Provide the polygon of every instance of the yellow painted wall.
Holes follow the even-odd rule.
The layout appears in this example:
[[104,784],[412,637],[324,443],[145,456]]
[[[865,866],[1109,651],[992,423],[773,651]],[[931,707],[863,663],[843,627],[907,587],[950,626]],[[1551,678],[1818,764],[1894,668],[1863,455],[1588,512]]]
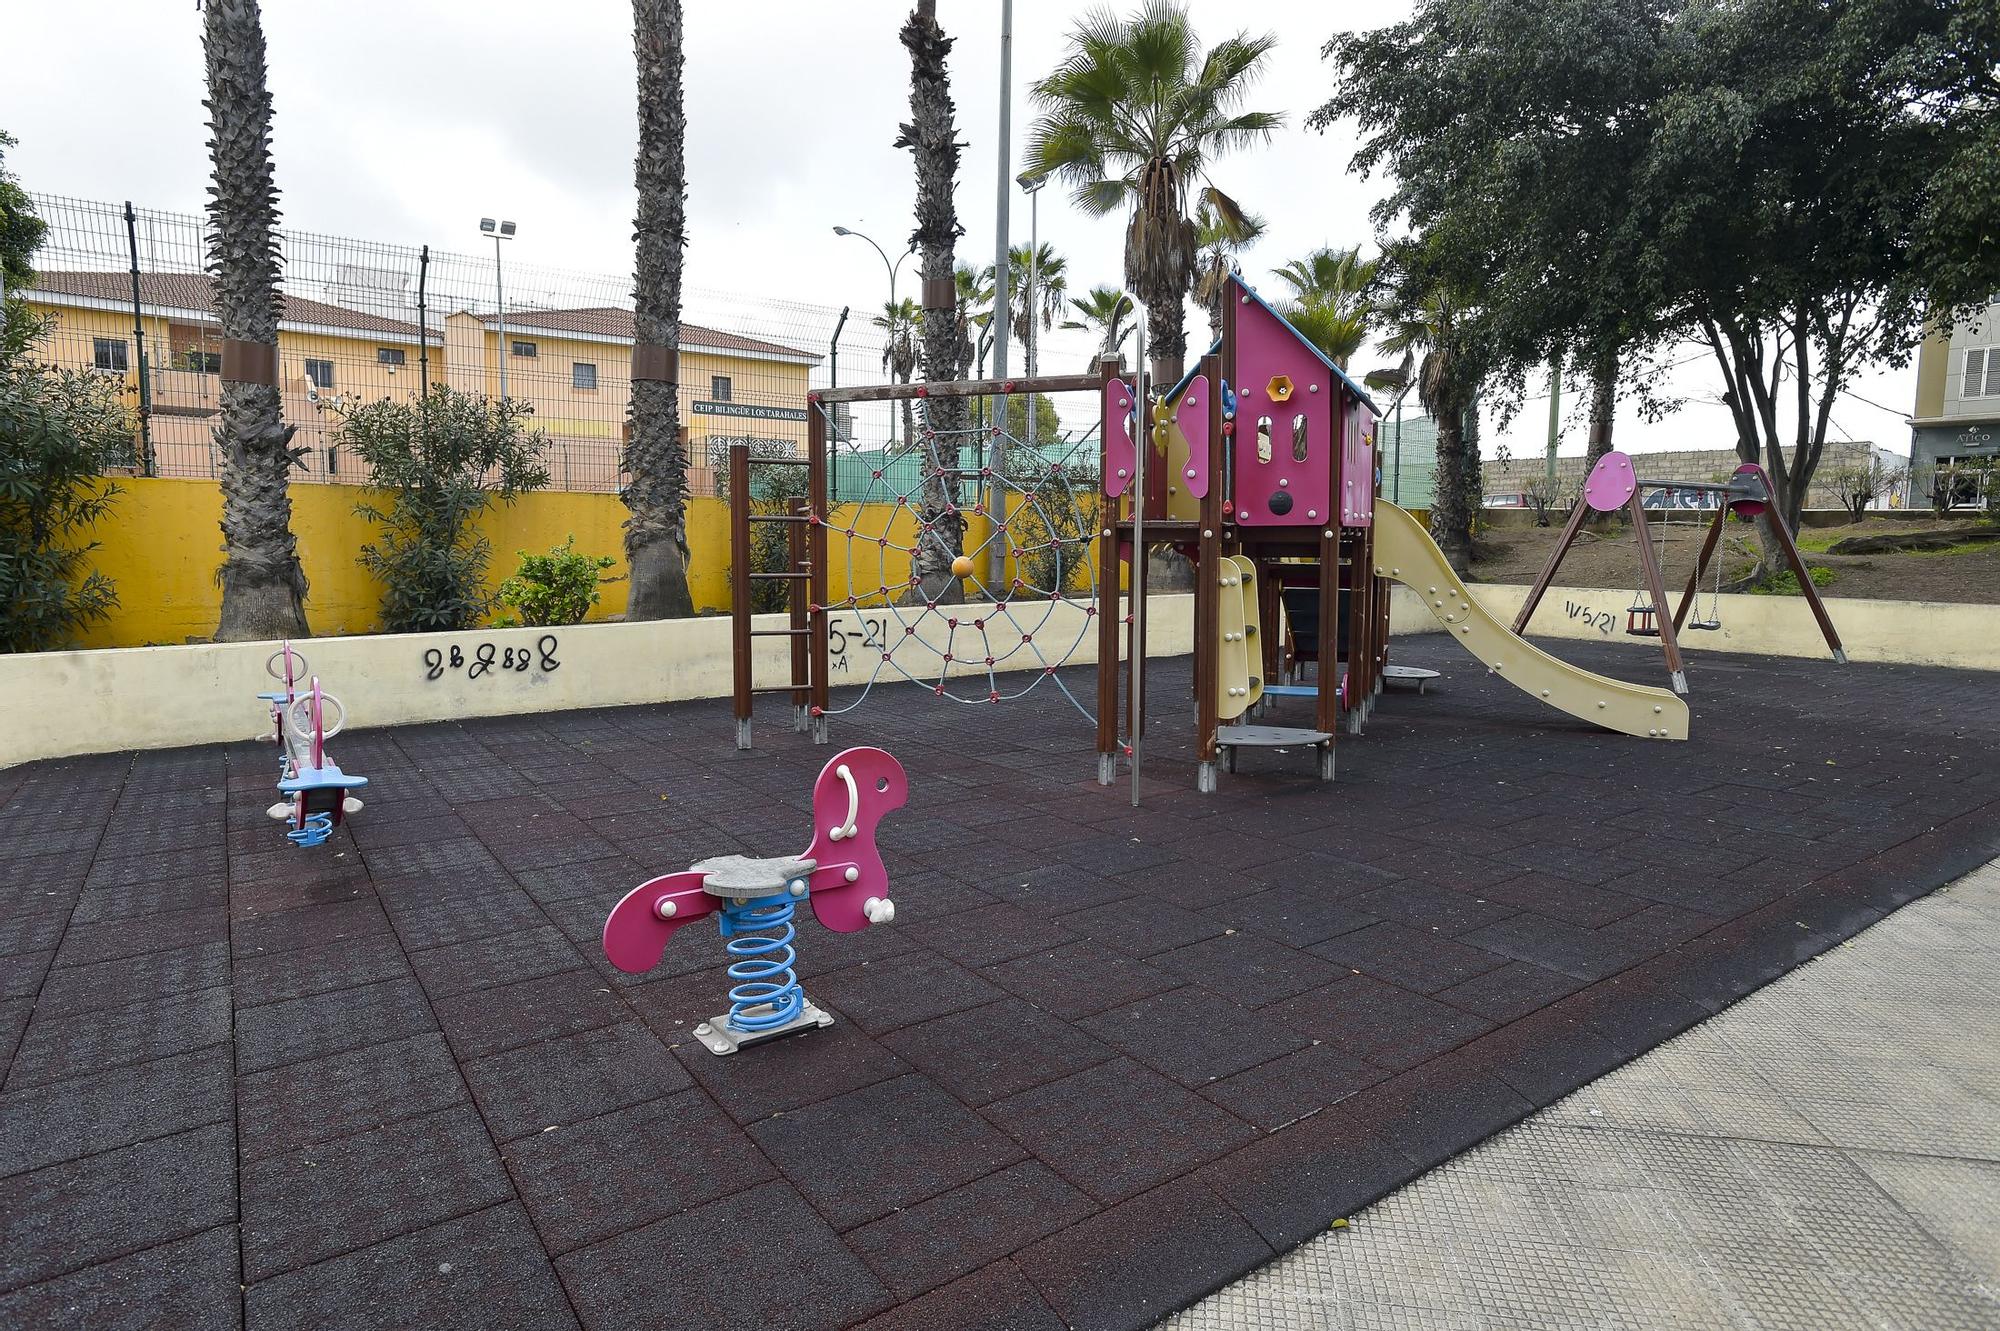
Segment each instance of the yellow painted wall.
[[1917,383],[1915,415],[1919,419],[1941,417],[1944,413],[1946,379],[1950,354],[1950,338],[1940,333],[1933,332],[1925,338],[1920,347],[1917,362]]
[[[84,647],[174,645],[211,638],[219,617],[220,591],[214,577],[222,558],[220,486],[208,480],[125,478],[111,514],[93,532],[100,545],[89,558],[115,582],[121,604],[112,617],[83,635]],[[355,559],[377,528],[353,511],[368,490],[346,485],[292,486],[293,524],[309,585],[307,615],[315,635],[338,636],[378,631],[380,588]],[[613,557],[592,621],[622,614],[626,599],[623,525],[627,512],[616,495],[542,490],[488,511],[478,523],[495,549],[488,579],[494,585],[514,571],[521,549],[538,554],[574,535],[579,552]],[[880,587],[906,584],[910,557],[893,547],[885,552],[871,537],[883,534],[906,550],[916,542],[915,517],[890,505],[843,505],[835,508],[829,536],[829,599],[836,605],[855,595],[862,605],[881,604]],[[694,498],[689,506],[690,589],[698,611],[726,612],[730,598],[728,509],[720,499]],[[967,546],[984,539],[985,519],[972,517]]]

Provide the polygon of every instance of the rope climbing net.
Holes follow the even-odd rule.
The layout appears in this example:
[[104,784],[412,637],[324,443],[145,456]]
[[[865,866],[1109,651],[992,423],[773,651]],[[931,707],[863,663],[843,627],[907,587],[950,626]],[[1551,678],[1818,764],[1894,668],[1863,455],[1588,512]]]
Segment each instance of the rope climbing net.
[[882,448],[870,449],[841,437],[829,417],[831,511],[812,516],[829,527],[829,612],[852,612],[858,621],[839,624],[847,684],[859,684],[859,692],[829,715],[858,709],[878,682],[907,682],[968,706],[1023,698],[1047,681],[1089,721],[1096,719],[1058,672],[1090,638],[1098,610],[1098,570],[1091,556],[1101,502],[1101,453],[1094,433],[1031,442],[991,421],[950,429],[935,424],[929,402],[920,398]]

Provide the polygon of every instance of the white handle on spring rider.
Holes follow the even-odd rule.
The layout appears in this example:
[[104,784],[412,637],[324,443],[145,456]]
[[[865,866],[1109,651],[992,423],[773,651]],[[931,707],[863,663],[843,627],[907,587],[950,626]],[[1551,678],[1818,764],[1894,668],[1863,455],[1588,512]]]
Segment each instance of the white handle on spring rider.
[[836,773],[846,785],[848,801],[848,808],[844,825],[830,829],[829,834],[831,840],[839,840],[853,836],[856,831],[856,823],[859,805],[859,794],[858,787],[850,769],[845,763],[836,768]]

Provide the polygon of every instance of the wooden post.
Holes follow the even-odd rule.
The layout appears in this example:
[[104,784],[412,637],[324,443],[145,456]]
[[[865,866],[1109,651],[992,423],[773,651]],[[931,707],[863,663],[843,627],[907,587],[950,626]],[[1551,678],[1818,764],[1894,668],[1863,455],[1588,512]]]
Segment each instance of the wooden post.
[[1512,626],[1512,632],[1518,636],[1525,636],[1526,627],[1539,602],[1551,583],[1564,556],[1573,543],[1592,510],[1587,501],[1579,494],[1557,546],[1543,569],[1537,576]]
[[[814,704],[810,688],[811,673],[810,646],[810,590],[797,579],[786,583],[788,598],[792,691],[791,698],[794,708],[794,730],[803,732],[809,729],[810,709]],[[807,497],[794,497],[787,503],[787,514],[800,520],[785,524],[789,572],[809,572],[811,567],[806,517],[812,510]]]
[[752,680],[752,629],[749,455],[749,445],[740,443],[730,446],[728,483],[731,555],[731,631],[736,746],[740,750],[750,750],[753,707]]
[[1764,504],[1764,516],[1781,548],[1835,660],[1846,662],[1844,650],[1827,612],[1809,576],[1809,572],[1777,508],[1775,499]]
[[1099,784],[1110,785],[1114,781],[1118,748],[1119,666],[1117,630],[1120,604],[1120,565],[1116,532],[1120,504],[1105,492],[1105,478],[1110,477],[1109,440],[1118,423],[1108,405],[1104,387],[1118,377],[1119,359],[1107,356],[1098,362],[1098,394],[1100,405],[1100,479],[1098,521],[1097,618],[1097,740]]
[[828,453],[826,412],[817,402],[808,402],[808,484],[810,509],[807,536],[810,571],[806,582],[809,589],[808,622],[810,633],[811,686],[809,691],[811,731],[814,744],[825,744],[828,740],[828,717],[830,658],[827,611],[828,593]]
[[1674,622],[1667,609],[1667,596],[1660,567],[1650,537],[1647,518],[1639,490],[1635,486],[1627,502],[1627,508],[1633,522],[1633,528],[1639,549],[1641,567],[1646,587],[1651,598],[1663,651],[1670,673],[1670,681],[1674,691],[1681,694],[1688,693],[1685,672],[1674,629]]

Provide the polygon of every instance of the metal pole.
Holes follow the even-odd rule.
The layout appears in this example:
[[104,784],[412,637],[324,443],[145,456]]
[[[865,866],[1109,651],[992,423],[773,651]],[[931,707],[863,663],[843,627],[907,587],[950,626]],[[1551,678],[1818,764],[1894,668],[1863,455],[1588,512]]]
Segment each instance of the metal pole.
[[495,271],[497,324],[499,395],[504,400],[507,396],[507,365],[508,347],[505,330],[504,295],[502,283],[501,238],[497,233],[494,238],[496,265]]
[[994,309],[996,313],[993,370],[993,378],[1007,378],[1010,301],[1010,189],[1012,182],[1010,169],[1012,0],[1002,0],[1001,15],[997,164]]
[[1392,460],[1393,475],[1392,484],[1392,501],[1400,505],[1400,456],[1403,415],[1403,394],[1399,393],[1395,403],[1396,418]]
[[428,377],[427,304],[426,289],[429,258],[428,245],[423,245],[420,251],[417,305],[419,316],[420,344],[420,399],[428,399]]
[[1133,808],[1139,807],[1143,714],[1144,628],[1147,554],[1143,534],[1146,497],[1146,465],[1152,439],[1147,379],[1147,318],[1141,308],[1135,323],[1137,338],[1134,407],[1134,454],[1131,601],[1130,689],[1132,702],[1131,760]]
[[150,430],[151,396],[147,358],[145,349],[136,230],[136,219],[133,206],[128,199],[124,207],[128,244],[139,402],[140,463],[142,474],[149,477],[156,475],[156,464]]
[[[1027,373],[1031,376],[1037,372],[1038,326],[1036,305],[1039,279],[1038,268],[1038,188],[1030,193],[1031,207],[1031,236],[1029,274],[1026,295],[1026,307],[1029,314],[1025,355]],[[1031,450],[1036,442],[1035,397],[1031,393],[1027,398],[1026,440]]]
[[1559,432],[1559,415],[1561,392],[1561,363],[1559,359],[1552,365],[1546,451],[1546,479],[1552,483],[1557,477],[1557,452]]
[[[850,312],[850,307],[843,305],[830,341],[829,356],[829,387],[838,387],[838,348],[841,334]],[[829,483],[831,487],[830,501],[837,501],[837,464],[830,470]],[[839,441],[837,431],[833,443],[837,446]]]

